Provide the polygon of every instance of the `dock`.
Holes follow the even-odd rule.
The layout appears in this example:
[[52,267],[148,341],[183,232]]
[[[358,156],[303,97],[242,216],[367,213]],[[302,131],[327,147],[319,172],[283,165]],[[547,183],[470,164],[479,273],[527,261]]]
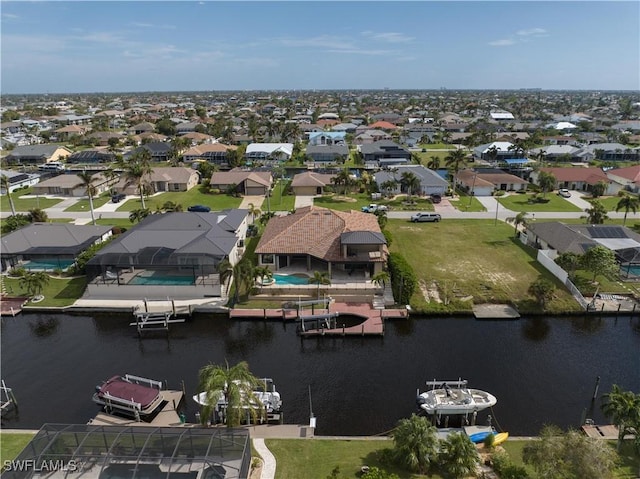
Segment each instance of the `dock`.
[[281,309],[233,309],[229,310],[229,319],[255,319],[293,321],[297,319],[297,310],[279,308]]
[[160,392],[163,398],[166,403],[163,407],[153,418],[150,422],[142,421],[137,421],[133,418],[108,414],[100,411],[93,419],[89,420],[88,424],[103,426],[113,425],[144,426],[162,427],[171,426],[184,426],[179,414],[179,409],[181,404],[184,399],[184,394],[182,391],[170,390],[164,390]]
[[516,309],[509,305],[505,304],[479,304],[473,306],[473,314],[476,319],[495,320],[505,319],[508,320],[519,319],[520,315]]
[[[590,438],[594,438],[610,440],[618,440],[618,428],[614,425],[602,425],[586,424],[581,426],[581,430]],[[628,438],[632,438],[634,436],[628,436]]]
[[3,294],[0,298],[0,317],[15,316],[23,311],[21,310],[27,302],[29,298],[27,297],[9,297]]

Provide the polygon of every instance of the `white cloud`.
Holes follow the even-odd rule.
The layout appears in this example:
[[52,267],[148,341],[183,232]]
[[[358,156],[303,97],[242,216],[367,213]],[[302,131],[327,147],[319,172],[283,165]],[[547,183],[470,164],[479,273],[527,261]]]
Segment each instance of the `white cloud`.
[[10,19],[14,19],[21,18],[17,15],[8,13],[2,13],[2,17],[5,18]]
[[532,28],[530,29],[526,29],[517,31],[516,34],[522,36],[532,36],[530,35],[539,36],[543,36],[547,34],[547,30],[540,28]]
[[283,38],[279,40],[282,45],[293,47],[317,47],[322,48],[345,49],[351,49],[356,48],[352,41],[343,38],[326,35],[322,35],[320,36],[305,39],[297,38]]
[[498,40],[489,42],[490,47],[491,46],[510,46],[515,44],[516,42],[512,39],[500,39],[502,40]]
[[411,42],[416,38],[405,35],[401,33],[393,32],[387,32],[375,33],[370,31],[361,32],[363,36],[377,40],[383,41],[391,43],[406,43]]

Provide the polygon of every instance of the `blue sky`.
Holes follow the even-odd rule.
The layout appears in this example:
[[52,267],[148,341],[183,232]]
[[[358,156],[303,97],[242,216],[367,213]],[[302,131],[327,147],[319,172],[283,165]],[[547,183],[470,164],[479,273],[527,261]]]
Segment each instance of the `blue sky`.
[[640,90],[640,1],[602,2],[428,2],[232,2],[118,2],[52,2],[1,1],[1,93],[49,93],[141,91],[297,89],[375,89],[379,88],[436,89],[517,89],[521,88],[625,90]]

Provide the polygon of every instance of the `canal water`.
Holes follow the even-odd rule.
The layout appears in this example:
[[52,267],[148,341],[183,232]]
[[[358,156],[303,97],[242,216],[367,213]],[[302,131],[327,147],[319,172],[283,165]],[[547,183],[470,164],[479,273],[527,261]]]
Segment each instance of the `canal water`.
[[416,392],[428,380],[468,379],[471,387],[489,391],[498,398],[498,404],[477,419],[480,424],[486,424],[488,413],[492,415],[494,425],[515,435],[533,435],[549,422],[563,427],[578,426],[584,416],[603,422],[599,407],[601,401],[591,402],[597,375],[601,378],[598,397],[607,392],[613,383],[640,393],[640,319],[627,317],[583,318],[542,318],[513,321],[478,321],[471,319],[417,319],[387,323],[385,338],[320,338],[300,340],[294,324],[257,321],[236,321],[210,316],[197,316],[183,324],[172,324],[169,336],[139,340],[128,316],[85,316],[26,314],[1,320],[1,373],[8,386],[12,387],[19,403],[19,417],[3,419],[3,427],[38,428],[44,423],[86,423],[99,409],[90,399],[98,383],[114,375],[128,373],[167,381],[170,387],[187,389],[187,419],[194,421],[196,408],[190,397],[197,392],[197,372],[202,365],[246,360],[255,376],[272,377],[283,398],[285,423],[307,424],[311,411],[317,418],[317,435],[373,435],[388,432],[398,420],[414,413]]

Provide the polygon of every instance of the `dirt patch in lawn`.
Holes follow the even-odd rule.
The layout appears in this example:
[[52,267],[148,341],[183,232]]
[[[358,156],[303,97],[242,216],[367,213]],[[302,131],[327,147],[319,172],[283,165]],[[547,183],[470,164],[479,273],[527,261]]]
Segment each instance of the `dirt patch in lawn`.
[[348,202],[357,202],[357,199],[351,197],[345,196],[332,196],[331,199],[335,201]]
[[442,303],[439,292],[437,283],[434,281],[427,285],[426,281],[420,279],[419,283],[419,287],[426,301],[429,302],[433,301],[437,303]]

